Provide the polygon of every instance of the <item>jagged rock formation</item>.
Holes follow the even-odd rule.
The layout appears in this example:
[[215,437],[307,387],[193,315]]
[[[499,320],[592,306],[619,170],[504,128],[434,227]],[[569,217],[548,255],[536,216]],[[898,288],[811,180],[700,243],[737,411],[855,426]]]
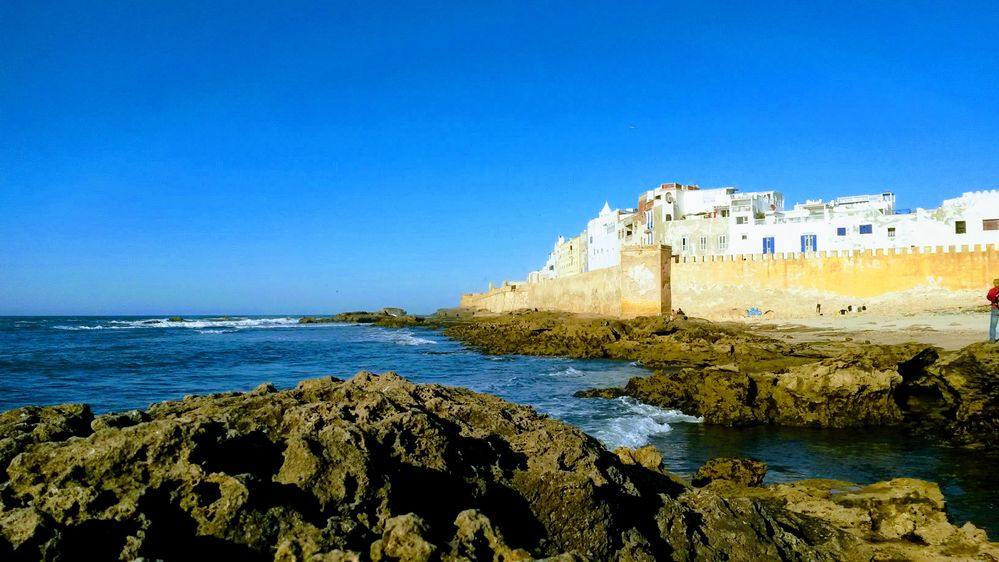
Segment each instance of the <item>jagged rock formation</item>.
[[899,364],[898,370],[904,380],[894,398],[905,413],[908,422],[928,432],[942,433],[961,443],[994,446],[999,443],[999,346],[985,342],[973,344],[955,352],[945,353],[933,348],[924,348],[910,359]]
[[999,347],[987,343],[973,344],[960,351],[947,353],[921,344],[875,345],[844,341],[792,345],[746,332],[744,328],[695,320],[670,321],[653,317],[622,321],[574,316],[561,313],[526,313],[477,318],[449,327],[444,333],[490,353],[506,353],[635,359],[656,370],[650,376],[631,379],[624,388],[598,389],[581,392],[579,396],[600,397],[631,396],[650,404],[704,417],[706,423],[732,426],[762,424],[843,428],[901,424],[966,444],[999,444]]
[[473,318],[446,328],[445,334],[476,347],[489,354],[515,354],[639,360],[645,365],[654,368],[672,365],[695,365],[736,364],[749,371],[772,370],[807,363],[827,355],[810,346],[793,346],[775,339],[753,335],[740,326],[716,324],[696,319],[670,321],[661,317],[643,317],[625,321],[572,315],[565,313],[538,312]]
[[493,397],[450,387],[412,384],[397,376],[362,373],[345,382],[330,378],[302,382],[296,389],[280,392],[266,385],[250,393],[198,397],[155,405],[147,411],[92,418],[87,407],[23,408],[0,415],[0,560],[309,560],[526,560],[549,556],[562,560],[851,560],[896,559],[909,552],[935,559],[999,557],[999,551],[974,527],[957,529],[947,523],[938,490],[928,483],[849,490],[849,496],[818,484],[769,489],[744,487],[718,476],[702,489],[691,488],[665,472],[654,449],[607,451],[579,430]]
[[609,397],[627,395],[657,406],[679,409],[689,414],[703,416],[706,423],[734,426],[767,423],[795,426],[852,427],[899,424],[904,416],[893,395],[902,381],[897,365],[900,361],[917,353],[916,348],[904,346],[870,346],[828,359],[789,368],[780,372],[746,373],[735,364],[657,372],[650,376],[631,379],[623,389],[603,389],[581,392],[580,395]]

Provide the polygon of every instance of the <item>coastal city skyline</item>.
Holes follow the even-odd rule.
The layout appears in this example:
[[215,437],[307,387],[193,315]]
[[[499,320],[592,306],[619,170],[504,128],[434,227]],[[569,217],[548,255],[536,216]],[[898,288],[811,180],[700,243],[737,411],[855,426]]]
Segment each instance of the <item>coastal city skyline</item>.
[[932,208],[964,192],[998,189],[999,62],[992,39],[997,15],[973,3],[852,5],[779,3],[741,7],[720,3],[550,4],[539,6],[462,5],[410,6],[322,4],[91,4],[68,2],[53,6],[4,5],[0,10],[0,139],[0,272],[0,314],[120,314],[315,313],[396,305],[424,313],[456,304],[462,291],[481,290],[490,281],[520,278],[550,251],[554,234],[572,235],[608,200],[612,208],[634,206],[634,194],[667,182],[781,191],[789,201],[892,191],[900,208]]

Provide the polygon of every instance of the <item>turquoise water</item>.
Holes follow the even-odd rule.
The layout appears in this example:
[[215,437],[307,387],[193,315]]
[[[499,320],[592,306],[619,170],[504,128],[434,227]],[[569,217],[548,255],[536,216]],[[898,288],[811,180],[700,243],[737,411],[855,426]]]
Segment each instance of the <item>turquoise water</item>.
[[299,325],[296,317],[197,318],[175,323],[159,317],[0,317],[0,411],[21,406],[81,402],[90,404],[96,413],[145,407],[158,401],[180,399],[185,395],[249,390],[266,381],[287,389],[302,379],[328,375],[346,378],[361,370],[395,371],[415,382],[462,386],[524,404],[581,428],[611,447],[656,444],[670,470],[688,476],[708,458],[719,456],[751,456],[769,463],[768,483],[812,477],[836,478],[864,484],[905,475],[939,482],[945,494],[952,517],[959,522],[970,520],[999,538],[999,494],[991,474],[999,463],[999,453],[952,449],[890,429],[858,430],[816,430],[764,427],[736,429],[706,426],[693,417],[627,400],[578,399],[571,395],[579,389],[622,385],[631,377],[648,374],[641,366],[621,361],[483,355],[430,330],[386,329],[364,325]]

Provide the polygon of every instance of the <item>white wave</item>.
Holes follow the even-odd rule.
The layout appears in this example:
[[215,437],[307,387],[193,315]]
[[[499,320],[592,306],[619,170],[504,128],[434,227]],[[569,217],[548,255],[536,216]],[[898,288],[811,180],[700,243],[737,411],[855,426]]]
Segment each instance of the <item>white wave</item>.
[[204,330],[197,330],[199,334],[219,334],[232,333],[239,332],[239,329],[206,329]]
[[287,317],[271,318],[219,317],[221,318],[197,319],[192,319],[180,321],[172,321],[167,318],[153,318],[138,320],[111,320],[104,324],[89,326],[53,326],[54,328],[64,330],[134,329],[179,328],[200,330],[207,329],[281,328],[304,326],[299,324],[297,318]]
[[437,342],[429,339],[415,336],[411,333],[402,332],[394,335],[396,336],[390,339],[395,343],[402,345],[424,345],[428,344],[436,346]]
[[619,415],[605,420],[598,426],[591,429],[591,433],[609,448],[624,447],[636,448],[646,445],[653,436],[665,434],[672,430],[671,423],[703,423],[703,418],[687,415],[679,411],[660,408],[642,403],[628,396],[616,399],[622,411]]
[[661,408],[640,402],[634,398],[628,397],[622,397],[615,399],[625,406],[627,410],[636,414],[659,420],[688,423],[703,423],[703,418],[685,414],[677,410]]
[[667,422],[660,423],[648,418],[633,416],[611,419],[607,424],[593,432],[594,436],[602,442],[609,449],[620,447],[634,448],[643,446],[649,443],[649,438],[655,435],[660,435],[671,431],[671,427]]
[[547,373],[548,376],[559,377],[583,377],[585,373],[570,366],[564,369],[557,371]]
[[410,331],[406,330],[390,329],[375,327],[371,327],[370,329],[363,332],[361,341],[374,341],[408,346],[425,345],[437,345],[436,341],[429,339],[416,336]]

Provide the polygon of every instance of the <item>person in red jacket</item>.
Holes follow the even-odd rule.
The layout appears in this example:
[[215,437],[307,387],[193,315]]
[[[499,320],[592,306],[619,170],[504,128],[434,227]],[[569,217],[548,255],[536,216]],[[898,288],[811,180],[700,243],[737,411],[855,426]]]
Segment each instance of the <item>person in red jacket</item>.
[[991,314],[989,334],[989,342],[999,342],[997,338],[996,329],[999,322],[999,278],[993,280],[994,286],[987,292],[987,298],[991,305]]

